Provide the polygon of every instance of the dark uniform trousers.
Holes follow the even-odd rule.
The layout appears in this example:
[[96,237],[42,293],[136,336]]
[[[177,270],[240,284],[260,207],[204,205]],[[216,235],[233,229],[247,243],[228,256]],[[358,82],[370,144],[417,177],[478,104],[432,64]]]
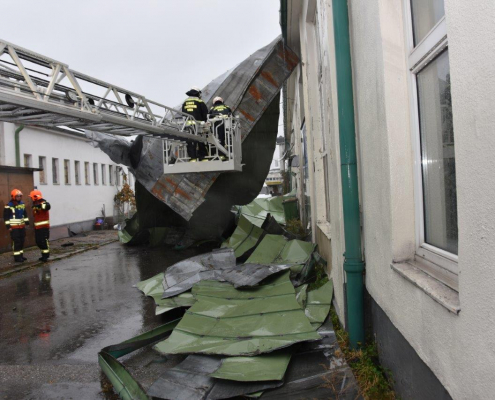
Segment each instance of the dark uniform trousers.
[[18,257],[20,256],[22,257],[24,245],[25,240],[26,232],[25,228],[18,228],[16,229],[11,229],[10,233],[13,244],[13,249],[14,257]]
[[48,243],[50,232],[49,228],[41,228],[39,229],[35,229],[35,238],[37,246],[40,248],[42,255],[43,258],[48,258],[50,253],[49,248],[49,241]]

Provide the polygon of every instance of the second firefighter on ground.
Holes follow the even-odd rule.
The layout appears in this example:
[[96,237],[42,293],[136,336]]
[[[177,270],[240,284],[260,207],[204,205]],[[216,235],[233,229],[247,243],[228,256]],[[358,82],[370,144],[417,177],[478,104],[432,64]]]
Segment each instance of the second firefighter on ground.
[[38,260],[45,262],[48,260],[50,254],[49,245],[50,228],[49,219],[49,211],[51,207],[49,203],[42,197],[42,193],[38,190],[34,190],[29,194],[33,202],[32,206],[34,217],[35,238],[37,246],[41,249],[41,258]]

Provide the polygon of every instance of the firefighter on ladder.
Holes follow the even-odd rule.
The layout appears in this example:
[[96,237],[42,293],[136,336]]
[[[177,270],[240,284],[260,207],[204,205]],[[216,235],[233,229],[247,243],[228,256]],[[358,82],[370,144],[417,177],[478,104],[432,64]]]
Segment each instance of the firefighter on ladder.
[[[216,96],[213,101],[213,105],[209,112],[210,118],[221,117],[225,118],[232,115],[232,110],[228,106],[224,104],[223,98]],[[218,121],[214,123],[213,132],[217,132],[219,141],[221,145],[225,148],[225,124]],[[228,154],[224,155],[221,155],[220,158],[223,162]]]
[[49,236],[50,232],[49,217],[50,204],[42,197],[42,193],[38,190],[32,190],[29,195],[33,202],[32,206],[34,217],[35,238],[37,246],[41,249],[41,256],[40,261],[45,262],[48,260],[50,254],[49,245]]
[[[193,87],[185,94],[189,96],[184,102],[182,106],[182,112],[190,115],[197,121],[207,122],[208,108],[201,98],[201,90],[197,87]],[[199,158],[200,161],[208,161],[205,158],[207,154],[206,144],[205,143],[188,140],[187,143],[187,151],[191,162],[195,162]],[[189,126],[190,126],[196,123],[193,121],[187,121]]]
[[10,232],[11,237],[13,244],[13,253],[15,262],[22,262],[26,260],[23,254],[23,250],[26,233],[25,226],[30,224],[27,215],[25,205],[22,201],[22,192],[16,188],[11,191],[11,199],[5,207],[3,216],[6,227]]

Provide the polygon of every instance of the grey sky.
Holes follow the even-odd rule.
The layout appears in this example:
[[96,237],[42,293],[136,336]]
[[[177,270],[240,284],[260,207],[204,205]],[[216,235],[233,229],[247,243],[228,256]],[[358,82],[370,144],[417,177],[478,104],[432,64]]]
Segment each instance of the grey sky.
[[279,17],[279,0],[61,0],[21,0],[15,1],[1,0],[0,4],[1,10],[0,38],[66,63],[73,69],[142,94],[148,98],[173,107],[182,101],[188,88],[192,86],[202,87],[217,76],[229,69],[280,34]]

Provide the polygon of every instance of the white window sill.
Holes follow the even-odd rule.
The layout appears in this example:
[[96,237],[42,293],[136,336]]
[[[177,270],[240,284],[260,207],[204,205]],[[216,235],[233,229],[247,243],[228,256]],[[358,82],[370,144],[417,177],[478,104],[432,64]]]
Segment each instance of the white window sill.
[[327,238],[327,239],[331,240],[331,224],[327,221],[318,221],[317,224],[317,226],[321,231]]
[[450,287],[424,272],[415,261],[408,261],[410,262],[396,263],[392,263],[391,268],[404,278],[424,292],[435,301],[444,307],[450,312],[456,315],[461,311],[459,296],[458,292]]

